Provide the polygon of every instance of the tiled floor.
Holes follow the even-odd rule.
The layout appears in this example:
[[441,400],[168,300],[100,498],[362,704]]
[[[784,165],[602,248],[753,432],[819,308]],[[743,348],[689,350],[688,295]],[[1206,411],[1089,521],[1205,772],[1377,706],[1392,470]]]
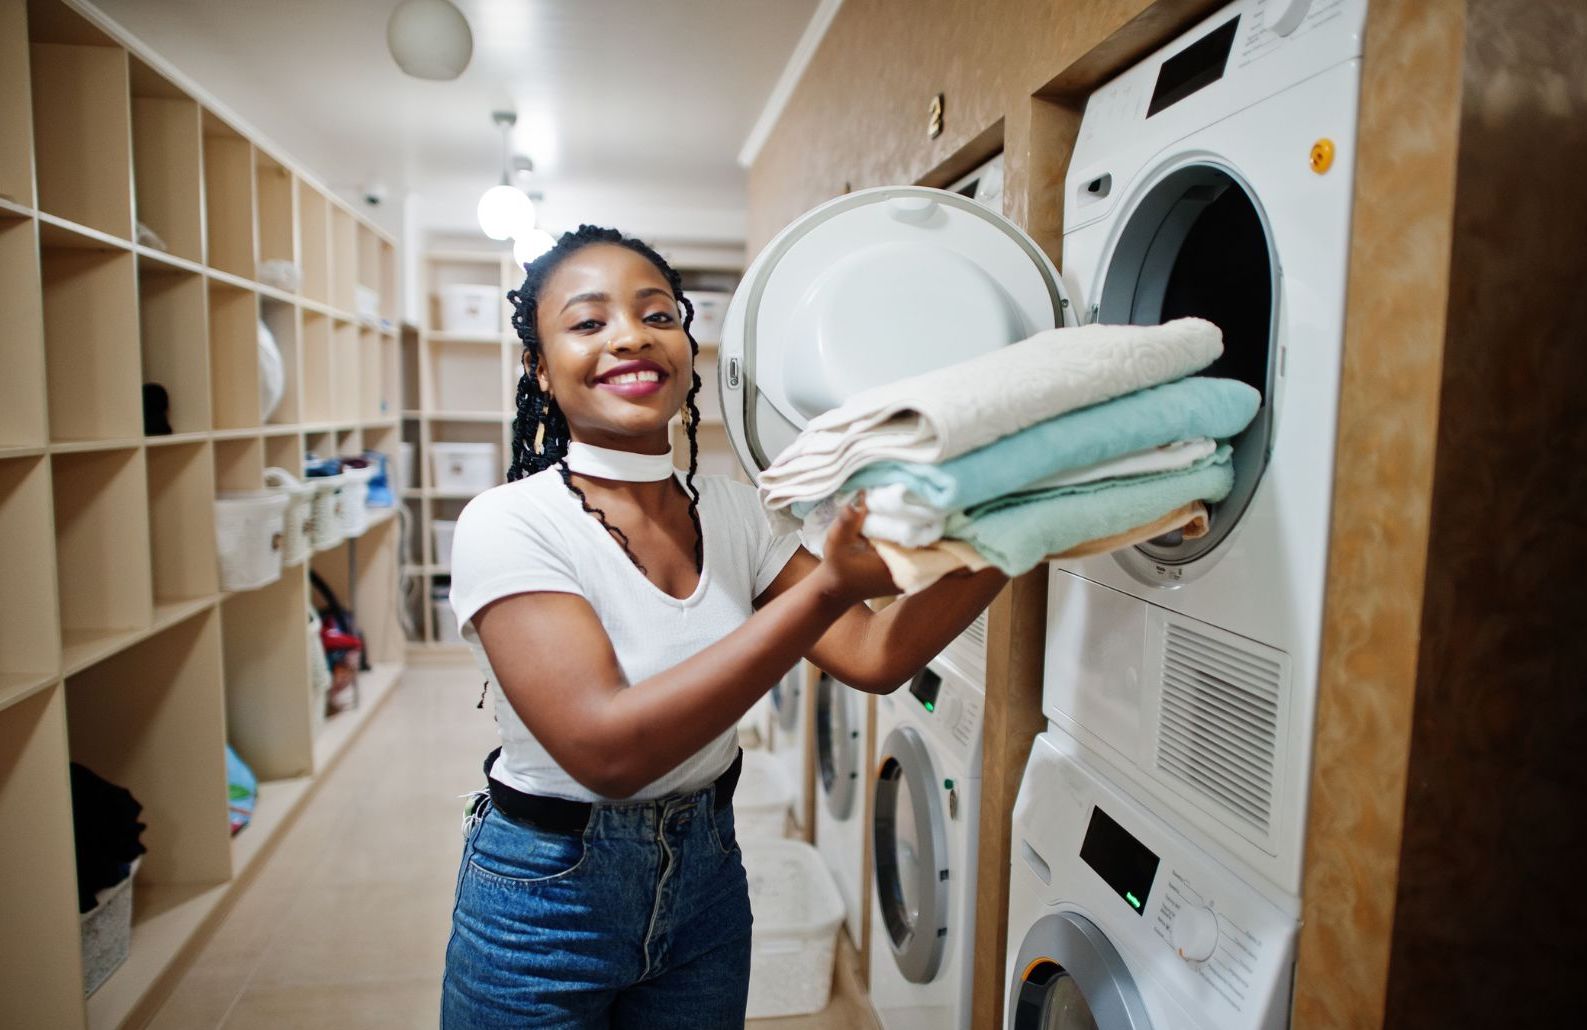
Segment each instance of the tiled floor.
[[[476,709],[477,680],[469,669],[421,666],[410,670],[343,759],[325,780],[150,1024],[158,1030],[278,1030],[434,1029],[460,842],[460,795],[480,781],[479,760],[496,742],[489,714]],[[861,1030],[875,1025],[854,981],[852,950],[845,941],[833,1002],[818,1016],[754,1022],[755,1030]]]

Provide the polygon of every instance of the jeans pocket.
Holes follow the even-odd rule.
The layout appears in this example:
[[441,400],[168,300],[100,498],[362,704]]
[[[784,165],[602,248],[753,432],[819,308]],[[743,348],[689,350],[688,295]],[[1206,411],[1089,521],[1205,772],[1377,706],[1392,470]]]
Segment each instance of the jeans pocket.
[[725,855],[734,853],[737,849],[736,830],[732,805],[730,803],[713,809],[710,821],[711,834],[720,852]]
[[470,872],[504,885],[522,887],[530,887],[567,878],[583,865],[589,849],[584,836],[545,830],[515,821],[492,808],[478,828],[467,861]]

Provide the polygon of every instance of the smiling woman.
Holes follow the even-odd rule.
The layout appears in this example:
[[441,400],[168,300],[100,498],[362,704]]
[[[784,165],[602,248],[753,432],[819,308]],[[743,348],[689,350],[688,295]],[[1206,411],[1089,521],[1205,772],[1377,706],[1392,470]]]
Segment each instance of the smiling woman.
[[[510,295],[523,351],[509,482],[474,498],[459,518],[452,549],[452,605],[494,706],[503,745],[486,760],[487,785],[472,811],[459,879],[443,996],[443,1026],[741,1028],[748,988],[750,913],[730,802],[738,775],[736,725],[741,715],[803,656],[857,688],[890,692],[973,620],[1005,582],[996,570],[952,579],[874,614],[862,600],[897,592],[879,557],[859,535],[864,507],[852,508],[833,525],[820,561],[774,530],[753,488],[724,477],[697,477],[698,377],[691,307],[677,274],[649,246],[614,231],[585,226],[527,266],[524,284]],[[674,470],[668,423],[685,410],[690,452],[685,472]]]

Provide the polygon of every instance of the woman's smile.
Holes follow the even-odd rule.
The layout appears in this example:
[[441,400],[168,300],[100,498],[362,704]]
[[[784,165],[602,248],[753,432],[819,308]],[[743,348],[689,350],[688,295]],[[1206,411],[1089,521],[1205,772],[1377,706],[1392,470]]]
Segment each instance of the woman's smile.
[[648,396],[660,392],[670,377],[658,364],[647,360],[635,360],[619,363],[598,376],[596,380],[597,387],[630,399]]

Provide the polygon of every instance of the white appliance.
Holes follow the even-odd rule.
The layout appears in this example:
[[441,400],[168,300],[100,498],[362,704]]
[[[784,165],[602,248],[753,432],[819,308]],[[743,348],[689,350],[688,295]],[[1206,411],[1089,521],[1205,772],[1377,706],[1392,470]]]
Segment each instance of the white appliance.
[[857,949],[863,947],[863,916],[866,899],[864,797],[873,750],[873,737],[868,717],[870,710],[867,696],[821,672],[815,683],[812,714],[816,777],[815,842],[819,854],[833,876],[845,904],[845,924]]
[[956,660],[975,647],[950,649],[923,669],[906,688],[879,698],[876,731],[879,743],[872,825],[872,925],[869,990],[879,1021],[890,1030],[962,1030],[970,1026],[978,860],[978,836],[984,700],[984,668],[972,674]]
[[1212,511],[1211,534],[1193,542],[1173,537],[1050,570],[1044,706],[1048,719],[1103,756],[1181,826],[1197,829],[1284,893],[1299,896],[1326,558],[1348,252],[1364,0],[1237,0],[1102,88],[1087,103],[1065,188],[1065,272],[1095,321],[1149,324],[1184,315],[1205,316],[1224,330],[1226,354],[1205,374],[1239,378],[1262,390],[1264,403],[1255,423],[1235,441],[1236,491]]
[[1220,863],[1206,849],[1140,804],[1087,750],[1061,731],[1051,730],[1036,739],[1017,798],[1013,820],[1006,986],[1006,1026],[1013,1030],[1037,1030],[1055,1026],[1121,1030],[1274,1030],[1287,1026],[1297,921],[1266,893]]
[[807,664],[801,661],[771,689],[771,752],[783,770],[792,789],[791,809],[795,825],[804,831],[807,792],[809,788],[807,775],[808,727],[805,716]]

